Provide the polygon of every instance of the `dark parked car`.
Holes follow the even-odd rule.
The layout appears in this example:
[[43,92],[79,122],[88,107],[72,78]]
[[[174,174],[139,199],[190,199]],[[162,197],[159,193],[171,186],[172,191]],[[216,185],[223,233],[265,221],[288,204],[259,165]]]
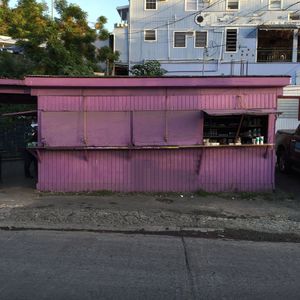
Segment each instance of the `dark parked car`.
[[277,164],[280,171],[286,173],[290,171],[292,167],[300,167],[300,124],[296,130],[279,130],[276,134],[276,146]]
[[24,54],[24,48],[19,46],[14,45],[14,46],[7,47],[1,48],[0,47],[0,51],[5,52],[6,52],[14,54]]

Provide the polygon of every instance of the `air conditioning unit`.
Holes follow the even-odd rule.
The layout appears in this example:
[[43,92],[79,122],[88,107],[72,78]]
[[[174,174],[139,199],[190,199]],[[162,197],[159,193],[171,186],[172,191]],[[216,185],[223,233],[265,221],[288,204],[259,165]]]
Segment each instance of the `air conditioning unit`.
[[294,13],[290,13],[289,16],[289,21],[300,21],[300,13],[298,12]]

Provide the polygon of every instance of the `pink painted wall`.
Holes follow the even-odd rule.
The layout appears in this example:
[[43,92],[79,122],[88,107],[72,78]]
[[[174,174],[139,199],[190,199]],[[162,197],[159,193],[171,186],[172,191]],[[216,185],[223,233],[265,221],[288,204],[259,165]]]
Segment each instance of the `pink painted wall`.
[[[268,156],[264,159],[265,148],[217,148],[166,150],[105,150],[99,151],[93,150],[85,152],[81,151],[41,151],[41,162],[39,168],[39,181],[37,189],[47,191],[73,192],[86,191],[109,190],[115,191],[164,192],[172,191],[183,192],[202,190],[213,192],[220,191],[264,191],[274,188],[274,158],[272,149],[268,152]],[[201,166],[199,161],[202,155]]]
[[[64,88],[55,78],[48,81],[31,78],[32,93],[38,96],[38,103],[40,130],[40,141],[49,147],[108,146],[125,146],[133,143],[137,146],[162,145],[178,145],[185,146],[202,144],[203,134],[203,115],[201,111],[205,109],[274,109],[277,105],[277,95],[281,94],[282,88],[289,81],[285,78],[276,79],[264,78],[249,79],[241,78],[224,80],[201,78],[179,81],[168,78],[148,82],[146,78],[137,80],[139,84],[144,83],[146,87],[142,88],[133,80],[129,80],[127,89],[124,81],[120,82],[118,78],[110,79],[109,84],[102,83],[96,86],[97,81],[85,79],[87,89],[80,84],[76,89],[72,80],[65,80]],[[222,147],[218,148],[194,148],[165,150],[136,149],[126,150],[40,150],[38,189],[54,191],[82,191],[103,190],[126,191],[195,191],[201,189],[209,191],[247,191],[270,190],[274,188],[274,150],[271,146],[266,153],[266,147]],[[275,119],[274,115],[269,115],[268,143],[274,144]],[[116,88],[109,88],[114,81]]]
[[[226,89],[222,88],[218,89],[202,89],[192,88],[194,89],[161,88],[137,90],[133,89],[97,89],[75,90],[44,90],[44,89],[36,91],[39,96],[39,109],[43,111],[79,111],[85,109],[87,111],[133,111],[176,110],[224,109],[259,108],[276,108],[276,98],[277,94],[281,94],[281,90],[276,88],[260,88],[244,89],[231,87]],[[78,95],[85,94],[82,96]]]
[[[86,96],[51,95],[52,91],[48,91],[49,95],[39,95],[39,105],[41,128],[41,141],[50,146],[116,146],[129,145],[131,141],[129,130],[133,130],[133,140],[136,145],[193,145],[202,143],[203,129],[203,115],[201,111],[205,109],[240,109],[263,108],[276,108],[276,97],[277,89],[272,88],[248,89],[223,89],[218,90],[204,89],[169,89],[121,90],[89,90],[85,91]],[[269,131],[269,141],[273,144],[274,130]],[[84,135],[84,117],[86,121],[86,132]],[[130,118],[129,111],[132,111],[132,126]],[[63,92],[54,90],[54,94]],[[60,134],[57,134],[57,128],[60,128]],[[167,133],[164,127],[167,126]],[[99,93],[96,95],[88,95]]]

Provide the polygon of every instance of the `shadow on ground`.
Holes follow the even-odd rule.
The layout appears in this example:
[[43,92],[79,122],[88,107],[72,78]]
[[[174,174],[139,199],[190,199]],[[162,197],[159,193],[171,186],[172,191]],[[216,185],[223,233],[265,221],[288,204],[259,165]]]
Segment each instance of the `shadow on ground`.
[[[10,188],[20,188],[22,187],[28,189],[28,188],[35,189],[36,183],[36,179],[28,178],[27,179],[24,175],[24,161],[21,159],[15,159],[11,160],[3,160],[2,163],[2,182],[1,186],[3,189]],[[31,171],[33,175],[33,167]]]
[[294,199],[300,201],[300,170],[292,170],[291,173],[287,174],[283,174],[276,170],[275,177],[276,191],[282,191],[293,196]]

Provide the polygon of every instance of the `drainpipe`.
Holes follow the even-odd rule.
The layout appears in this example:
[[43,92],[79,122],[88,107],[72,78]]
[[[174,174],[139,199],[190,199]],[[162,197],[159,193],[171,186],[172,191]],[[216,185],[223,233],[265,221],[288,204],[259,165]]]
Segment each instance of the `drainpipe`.
[[230,65],[230,75],[233,76],[234,74],[234,60],[231,60]]
[[218,71],[220,70],[220,66],[221,62],[223,59],[224,43],[223,38],[224,40],[224,32],[222,29],[221,34],[221,41],[220,39],[221,45],[219,49],[220,53],[219,51],[219,55],[217,67],[217,71]]
[[132,1],[129,2],[129,7],[128,24],[128,32],[127,36],[128,48],[128,75],[130,75],[129,69],[130,71],[130,54],[131,38],[131,17],[130,19],[131,13],[131,7]]
[[165,96],[165,117],[164,115],[165,120],[163,121],[165,121],[164,140],[167,144],[168,140],[168,90],[166,87]]
[[244,76],[245,74],[245,60],[241,60],[240,63],[240,76]]
[[81,95],[81,99],[83,108],[83,142],[86,147],[87,145],[87,115],[86,102],[86,98],[83,93],[82,91]]
[[167,22],[167,38],[168,44],[167,42],[168,48],[168,60],[170,60],[170,55],[171,57],[170,52],[170,32],[169,23],[169,19]]
[[204,47],[203,50],[203,56],[202,71],[202,76],[204,76],[205,70],[205,66],[206,60],[205,59],[207,52],[207,47]]
[[51,19],[53,22],[54,18],[54,0],[51,0]]
[[224,40],[224,31],[222,31],[221,34],[221,44],[220,51],[219,60],[221,61],[223,60],[224,48],[225,41]]
[[293,43],[292,58],[292,62],[297,62],[298,50],[298,48],[300,45],[298,45],[298,29],[293,31]]

